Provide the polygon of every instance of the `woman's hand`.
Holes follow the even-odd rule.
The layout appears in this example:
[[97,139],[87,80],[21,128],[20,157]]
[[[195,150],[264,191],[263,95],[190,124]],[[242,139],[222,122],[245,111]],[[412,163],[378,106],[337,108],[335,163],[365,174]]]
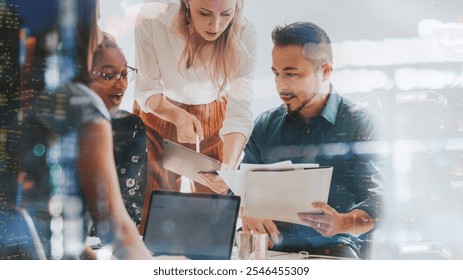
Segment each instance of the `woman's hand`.
[[213,174],[211,173],[201,172],[200,171],[199,176],[208,183],[207,184],[206,186],[216,193],[219,194],[227,194],[229,189],[225,182],[221,179],[219,175]]
[[190,143],[192,144],[196,142],[196,135],[198,135],[200,140],[204,140],[203,130],[200,122],[197,118],[186,111],[176,106],[167,100],[166,97],[161,94],[155,94],[150,97],[146,102],[147,112],[151,113],[157,116],[162,119],[172,123],[176,126],[177,132],[177,141],[180,143]]
[[199,120],[194,116],[183,109],[177,108],[175,115],[174,121],[173,122],[176,127],[177,131],[177,141],[180,143],[196,143],[196,135],[198,135],[200,140],[204,139],[202,126]]

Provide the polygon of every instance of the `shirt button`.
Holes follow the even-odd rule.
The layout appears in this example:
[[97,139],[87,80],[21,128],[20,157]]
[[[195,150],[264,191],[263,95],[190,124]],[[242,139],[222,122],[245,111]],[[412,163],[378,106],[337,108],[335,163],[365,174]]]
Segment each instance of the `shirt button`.
[[306,134],[308,134],[312,131],[310,129],[306,129]]

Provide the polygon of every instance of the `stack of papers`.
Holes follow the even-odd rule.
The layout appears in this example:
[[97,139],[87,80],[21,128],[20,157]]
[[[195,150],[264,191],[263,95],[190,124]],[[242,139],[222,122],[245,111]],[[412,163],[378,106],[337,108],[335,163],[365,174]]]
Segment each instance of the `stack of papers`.
[[218,171],[220,176],[233,192],[236,195],[240,196],[244,210],[243,215],[258,218],[263,218],[295,223],[301,223],[296,213],[319,213],[320,211],[312,207],[312,202],[327,202],[330,188],[333,167],[320,167],[319,164],[312,163],[308,164],[294,164],[290,161],[284,161],[272,164],[241,164],[240,170],[226,171]]

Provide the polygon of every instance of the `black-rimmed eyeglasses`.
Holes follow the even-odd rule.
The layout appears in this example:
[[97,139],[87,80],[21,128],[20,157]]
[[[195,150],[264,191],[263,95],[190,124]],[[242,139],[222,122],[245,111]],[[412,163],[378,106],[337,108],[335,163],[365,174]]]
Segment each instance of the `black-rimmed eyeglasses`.
[[100,76],[102,78],[112,85],[116,85],[122,78],[122,81],[128,82],[132,81],[135,74],[138,73],[138,69],[133,67],[127,66],[128,67],[124,70],[118,73],[119,72],[107,72],[109,73],[93,71],[93,74]]

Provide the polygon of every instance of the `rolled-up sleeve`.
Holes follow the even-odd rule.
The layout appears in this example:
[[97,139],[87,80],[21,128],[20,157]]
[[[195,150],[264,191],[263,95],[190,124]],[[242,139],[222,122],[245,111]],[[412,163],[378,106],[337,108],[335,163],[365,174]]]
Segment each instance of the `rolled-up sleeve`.
[[223,125],[220,131],[220,135],[223,139],[223,136],[230,133],[239,132],[245,136],[247,142],[252,132],[253,126],[253,114],[251,106],[254,99],[254,72],[257,62],[257,33],[252,25],[248,24],[243,32],[242,38],[242,42],[245,46],[245,57],[242,65],[238,73],[238,77],[230,82],[230,90],[228,96],[226,115]]
[[381,136],[379,135],[378,122],[371,118],[365,118],[361,123],[356,132],[355,136],[356,144],[367,145],[368,152],[355,151],[355,155],[352,168],[355,182],[352,186],[356,189],[352,192],[356,193],[356,205],[351,209],[361,209],[368,213],[372,218],[377,219],[382,217],[384,190],[384,172],[386,161],[384,155],[379,152],[379,145],[381,145]]
[[163,34],[160,34],[155,30],[154,25],[155,19],[143,19],[135,28],[134,34],[135,40],[135,60],[136,68],[138,68],[138,72],[135,78],[135,83],[134,98],[139,104],[141,109],[146,112],[147,110],[145,105],[148,98],[155,94],[159,94],[163,92],[164,88],[161,81],[161,74],[155,49],[153,39],[153,35],[156,34],[156,40],[160,40]]

